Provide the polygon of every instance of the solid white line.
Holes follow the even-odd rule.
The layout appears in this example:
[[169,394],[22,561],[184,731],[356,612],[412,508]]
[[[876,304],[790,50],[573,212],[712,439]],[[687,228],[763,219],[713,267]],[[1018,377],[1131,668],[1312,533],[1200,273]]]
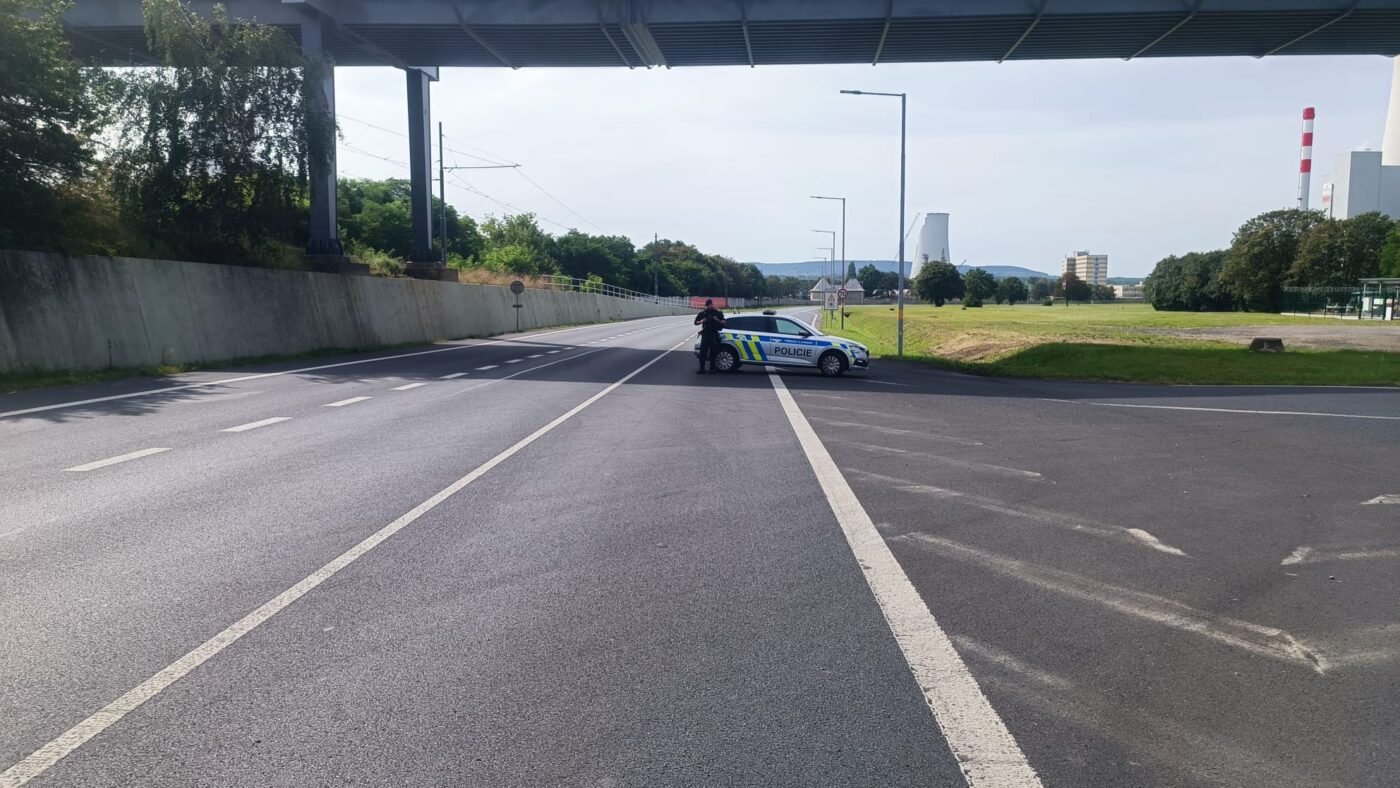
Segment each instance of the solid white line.
[[326,404],[325,407],[341,407],[353,404],[371,399],[373,397],[365,396],[360,396]]
[[484,371],[493,369],[498,368],[499,365],[487,365],[479,367],[474,371]]
[[1375,505],[1400,504],[1400,494],[1384,494],[1363,502],[1362,505]]
[[170,450],[167,446],[167,448],[149,448],[102,460],[65,469],[70,472],[84,472],[156,454]]
[[340,555],[288,589],[269,600],[239,620],[0,774],[0,788],[18,788],[48,770],[62,759],[259,626],[376,547],[496,467],[627,382],[680,347],[678,343],[530,434]]
[[1317,550],[1308,546],[1300,546],[1280,562],[1280,566],[1341,561],[1376,560],[1388,560],[1400,558],[1400,548],[1357,548],[1333,550]]
[[[1107,407],[1210,412],[1269,415],[1347,418],[1373,420],[1393,420],[1400,421],[1400,416],[1345,414],[1318,412],[1260,410],[1201,407],[1092,402],[1085,402],[1079,404]],[[1065,401],[1063,400],[1047,400],[1051,401]]]
[[440,379],[448,380],[462,377],[470,374],[466,372],[458,372],[440,376]]
[[770,372],[770,381],[852,551],[933,714],[969,785],[973,788],[1022,788],[1041,785],[1036,773],[899,564],[779,376]]
[[426,382],[417,382],[394,387],[390,389],[394,391],[405,391],[428,385]]
[[274,417],[220,430],[223,432],[237,433],[255,429],[266,426],[290,420],[290,417]]
[[[325,364],[275,372],[261,372],[257,374],[177,386],[167,386],[163,389],[148,389],[123,395],[101,396],[33,407],[0,413],[2,418],[78,406],[139,396],[147,396],[201,389],[263,379],[323,370],[334,370],[338,367],[352,367],[357,364],[373,364],[377,361],[391,361],[397,358],[412,358],[416,356],[430,356],[434,353],[448,353],[453,350],[468,350],[474,347],[488,347],[498,344],[517,342],[531,342],[539,337],[598,328],[596,323],[591,325],[511,337],[469,344],[455,344],[451,347],[439,347],[433,350],[418,350],[411,353],[400,353],[395,356],[379,356],[372,358],[359,358],[355,361],[338,361],[334,364]],[[662,315],[657,318],[643,318],[647,321],[665,321],[669,316]],[[565,350],[574,350],[567,346]],[[666,328],[662,325],[656,328]]]

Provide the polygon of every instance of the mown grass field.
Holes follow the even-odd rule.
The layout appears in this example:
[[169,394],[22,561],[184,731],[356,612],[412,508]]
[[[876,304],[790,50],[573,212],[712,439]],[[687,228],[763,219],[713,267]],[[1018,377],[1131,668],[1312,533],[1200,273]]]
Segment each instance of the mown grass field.
[[[1038,305],[990,306],[973,309],[919,305],[906,307],[905,356],[974,373],[1004,376],[1169,383],[1236,384],[1373,385],[1400,386],[1400,353],[1347,350],[1290,349],[1282,354],[1248,353],[1242,344],[1184,338],[1160,332],[1173,329],[1259,327],[1259,335],[1268,335],[1270,326],[1300,325],[1317,326],[1319,319],[1254,313],[1204,313],[1158,312],[1143,303],[1043,307]],[[867,344],[876,356],[895,356],[896,314],[891,306],[875,305],[849,308],[844,331],[829,329]],[[1330,320],[1339,327],[1356,324]]]

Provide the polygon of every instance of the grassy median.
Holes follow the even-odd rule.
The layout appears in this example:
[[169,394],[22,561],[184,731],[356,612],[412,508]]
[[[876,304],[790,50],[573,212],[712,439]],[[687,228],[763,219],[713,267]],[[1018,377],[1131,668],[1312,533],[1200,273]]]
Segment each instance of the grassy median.
[[[992,306],[971,309],[919,305],[906,308],[905,356],[973,373],[1017,377],[1208,384],[1400,385],[1400,353],[1363,350],[1290,349],[1280,354],[1246,352],[1244,343],[1194,339],[1172,332],[1199,329],[1238,329],[1240,334],[1271,335],[1270,327],[1294,325],[1319,326],[1319,319],[1268,314],[1158,312],[1143,303],[1043,307],[1038,305]],[[867,344],[877,357],[895,355],[895,310],[887,305],[849,307],[844,331],[832,326],[828,329]],[[1324,325],[1345,331],[1356,322],[1328,321]],[[1400,335],[1400,325],[1385,328]]]

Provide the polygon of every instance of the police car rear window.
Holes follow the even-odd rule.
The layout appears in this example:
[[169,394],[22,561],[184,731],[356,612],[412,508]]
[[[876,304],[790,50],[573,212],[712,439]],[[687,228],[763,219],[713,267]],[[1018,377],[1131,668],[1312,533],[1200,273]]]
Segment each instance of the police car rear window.
[[726,318],[725,325],[726,329],[749,331],[770,331],[769,324],[770,318],[759,316],[741,316]]

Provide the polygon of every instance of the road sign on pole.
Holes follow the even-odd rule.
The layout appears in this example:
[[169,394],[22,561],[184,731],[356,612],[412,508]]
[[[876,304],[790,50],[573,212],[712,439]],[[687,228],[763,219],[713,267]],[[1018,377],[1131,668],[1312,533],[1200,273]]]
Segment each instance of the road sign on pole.
[[848,290],[843,287],[837,291],[838,295],[838,300],[840,304],[845,304],[847,300],[848,296]]
[[840,298],[836,291],[826,291],[824,295],[824,308],[827,310],[835,310],[839,308]]

